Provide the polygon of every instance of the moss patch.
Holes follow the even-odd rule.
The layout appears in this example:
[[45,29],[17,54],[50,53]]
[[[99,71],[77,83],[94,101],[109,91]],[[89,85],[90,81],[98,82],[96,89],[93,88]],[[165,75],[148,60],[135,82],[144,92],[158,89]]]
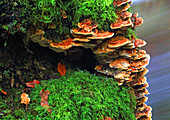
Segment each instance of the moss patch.
[[[134,111],[136,104],[134,95],[130,94],[132,88],[128,85],[120,86],[114,80],[90,74],[85,71],[73,71],[69,70],[71,71],[67,71],[67,74],[59,79],[46,80],[42,81],[40,85],[38,85],[33,89],[29,95],[31,101],[27,108],[20,104],[20,100],[21,90],[15,90],[11,91],[11,90],[7,91],[10,95],[4,98],[0,97],[1,101],[0,104],[1,112],[1,118],[16,119],[20,118],[25,119],[48,119],[46,118],[55,119],[61,120],[59,119],[77,120],[75,119],[84,120],[97,120],[102,119],[102,115],[111,117],[116,120],[135,120]],[[50,94],[49,97],[48,102],[52,109],[52,113],[50,114],[44,109],[40,106],[40,102],[41,98],[39,93],[42,89],[49,90]]]
[[[117,8],[113,6],[113,0],[59,0],[9,0],[5,0],[0,2],[0,7],[2,8],[0,11],[1,12],[0,17],[1,15],[0,22],[0,28],[8,33],[13,34],[17,32],[26,33],[30,26],[34,26],[38,27],[42,29],[46,32],[50,31],[50,33],[46,34],[46,37],[53,40],[58,41],[65,39],[66,35],[70,35],[70,29],[71,29],[78,26],[76,25],[84,19],[88,18],[95,21],[99,23],[99,27],[100,29],[109,30],[110,28],[109,26],[115,19],[117,17],[115,13],[116,9]],[[57,28],[53,30],[48,29],[50,25],[50,24],[54,24]],[[63,15],[67,16],[67,18],[64,18]]]

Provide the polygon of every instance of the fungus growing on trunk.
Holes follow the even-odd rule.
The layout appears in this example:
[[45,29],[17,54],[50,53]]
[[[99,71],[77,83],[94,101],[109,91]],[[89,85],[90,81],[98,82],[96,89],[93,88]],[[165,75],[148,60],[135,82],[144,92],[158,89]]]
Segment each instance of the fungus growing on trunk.
[[92,37],[86,37],[89,39],[104,39],[113,37],[114,33],[113,32],[105,31],[107,32],[103,32],[99,33],[101,32],[95,33],[94,33]]
[[147,82],[147,78],[146,77],[142,77],[136,80],[134,80],[130,83],[131,85],[132,86],[141,85]]
[[149,118],[147,119],[149,120],[151,119],[151,112],[152,108],[150,106],[146,106],[144,110],[140,111],[138,111],[135,113],[136,119],[143,117]]
[[126,11],[122,11],[120,14],[120,15],[123,19],[132,17],[132,13]]
[[91,40],[84,38],[74,38],[73,41],[74,41],[77,42],[75,41],[84,42],[89,42]]
[[124,69],[128,69],[128,68],[130,65],[129,61],[127,59],[123,58],[119,58],[117,59],[116,59],[108,65],[110,66],[108,67],[115,68]]
[[127,44],[128,43],[130,43],[129,39],[125,38],[122,36],[118,36],[111,38],[108,42],[108,47],[111,48],[115,48],[120,47]]
[[[71,37],[61,42],[56,43],[49,40],[43,37],[44,32],[40,30],[35,33],[31,37],[33,41],[37,42],[41,45],[48,46],[53,50],[57,52],[64,52],[67,54],[67,58],[72,62],[77,61],[83,58],[84,52],[86,50],[90,50],[93,54],[97,60],[98,66],[95,67],[96,72],[99,74],[116,79],[119,85],[130,84],[134,91],[137,99],[137,108],[135,113],[137,119],[146,119],[150,118],[146,116],[146,114],[151,116],[151,114],[147,112],[152,110],[143,102],[147,102],[147,98],[145,95],[149,93],[146,88],[149,86],[146,80],[145,74],[149,71],[145,68],[149,63],[150,57],[145,50],[138,49],[146,45],[146,41],[134,37],[134,33],[132,31],[135,27],[139,26],[143,23],[143,19],[140,17],[138,17],[138,13],[131,13],[127,11],[132,3],[132,1],[128,0],[114,0],[113,3],[117,8],[115,13],[118,16],[115,21],[109,21],[110,28],[106,29],[108,31],[101,30],[96,28],[101,25],[96,22],[91,20],[91,18],[85,19],[78,23],[78,28],[74,28],[70,30]],[[62,69],[60,74],[63,75],[65,74]],[[87,67],[86,62],[81,63]],[[83,47],[83,51],[78,49]],[[128,29],[132,29],[130,33]],[[62,66],[60,62],[58,66]],[[94,68],[95,64],[92,69]],[[59,67],[62,68],[64,67]]]
[[127,3],[122,5],[123,6],[120,6],[121,11],[127,11],[130,7],[130,5],[134,2],[131,1]]
[[76,29],[71,29],[71,34],[73,31],[74,34],[85,35],[93,35],[93,32],[91,31],[87,31],[83,29],[79,28],[74,28]]
[[138,39],[136,39],[134,43],[135,47],[139,47],[138,48],[145,46],[147,44],[144,40]]
[[92,21],[89,19],[85,19],[80,23],[78,23],[78,27],[84,29],[86,31],[93,31],[91,30],[98,27],[98,24],[97,23]]
[[131,0],[114,0],[113,3],[114,5],[119,7],[120,6],[124,4],[125,4]]
[[141,25],[142,23],[143,25],[143,19],[141,17],[137,17],[138,15],[138,13],[133,13],[135,14],[132,14],[131,20],[133,24],[132,27],[136,27]]

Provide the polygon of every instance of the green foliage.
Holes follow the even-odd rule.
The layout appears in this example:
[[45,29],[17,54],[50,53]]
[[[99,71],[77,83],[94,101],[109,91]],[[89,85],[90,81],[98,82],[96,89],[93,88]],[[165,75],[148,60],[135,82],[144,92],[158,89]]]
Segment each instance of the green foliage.
[[136,39],[137,37],[137,33],[136,35],[135,31],[130,28],[129,27],[126,31],[125,37],[131,39],[131,35],[133,35]]
[[[15,96],[11,97],[11,100],[1,100],[0,105],[1,111],[3,114],[2,118],[9,118],[14,117],[12,118],[29,119],[48,119],[46,118],[61,120],[59,119],[76,120],[97,120],[101,119],[102,115],[110,117],[116,120],[135,120],[134,111],[136,104],[134,95],[127,93],[131,91],[131,87],[127,85],[128,86],[118,86],[114,79],[110,79],[94,75],[89,74],[88,72],[80,71],[73,71],[69,70],[71,71],[67,71],[67,74],[59,79],[48,80],[41,81],[40,85],[36,85],[34,89],[31,90],[31,94],[29,96],[31,100],[27,108],[25,109],[19,105],[20,99],[21,91],[15,92]],[[48,102],[53,113],[49,114],[45,109],[40,106],[40,102],[41,98],[39,92],[43,89],[50,91]],[[12,103],[8,101],[16,101]],[[18,105],[18,111],[16,109]]]
[[[27,33],[26,32],[30,25],[38,26],[39,28],[44,29],[45,29],[45,25],[44,24],[52,23],[56,25],[56,29],[54,29],[53,33],[60,37],[56,37],[56,39],[61,39],[63,35],[64,36],[69,34],[70,30],[74,27],[76,27],[78,23],[82,21],[84,19],[88,18],[95,21],[99,23],[99,27],[100,29],[109,30],[110,28],[109,26],[115,19],[117,17],[115,13],[116,8],[113,5],[113,0],[60,0],[12,0],[9,2],[8,0],[6,1],[2,1],[1,3],[2,9],[3,7],[1,16],[6,17],[11,20],[10,21],[9,23],[1,23],[1,19],[0,22],[0,27],[6,30],[10,33],[13,34],[17,32],[18,31],[23,33]],[[63,10],[68,18],[63,18],[62,13],[63,15]]]
[[128,8],[127,12],[128,10],[128,12],[132,12],[131,6],[130,8]]
[[73,26],[74,24],[74,22],[78,22],[77,23],[84,18],[89,18],[99,23],[99,28],[103,28],[103,29],[107,30],[111,27],[109,27],[112,22],[114,22],[115,18],[117,17],[115,13],[116,9],[113,5],[113,0],[94,0],[96,1],[92,0],[78,0],[74,2],[78,3],[76,5],[75,16],[73,18],[74,20],[78,20],[77,21],[73,21]]
[[56,9],[57,11],[56,5],[55,7],[56,3],[55,0],[40,0],[36,1],[38,0],[32,0],[35,2],[36,6],[37,7],[33,7],[33,10],[35,10],[34,12],[38,11],[39,13],[40,14],[34,13],[33,17],[34,15],[35,19],[39,20],[39,21],[44,23],[48,23],[52,22],[53,18],[54,20]]

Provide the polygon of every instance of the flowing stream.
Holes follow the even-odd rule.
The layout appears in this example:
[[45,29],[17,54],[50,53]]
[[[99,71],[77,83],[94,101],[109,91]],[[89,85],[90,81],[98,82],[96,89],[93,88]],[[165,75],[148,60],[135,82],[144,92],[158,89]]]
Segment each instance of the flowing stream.
[[149,86],[148,90],[150,91],[148,102],[147,100],[147,105],[151,106],[153,108],[152,112],[153,118],[153,120],[170,120],[170,0],[131,0],[133,1],[132,8],[133,12],[135,12],[139,13],[139,16],[143,18],[144,22],[141,26],[137,27],[136,33],[137,32],[138,37],[146,41],[148,43],[145,47],[141,48],[144,49],[151,55],[151,59],[150,63],[147,68],[149,69],[149,73],[147,75]]

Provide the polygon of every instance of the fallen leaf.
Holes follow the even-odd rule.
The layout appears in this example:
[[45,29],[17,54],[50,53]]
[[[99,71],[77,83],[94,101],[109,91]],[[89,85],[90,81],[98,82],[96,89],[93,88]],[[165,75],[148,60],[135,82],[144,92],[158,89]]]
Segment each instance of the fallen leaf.
[[28,87],[30,87],[34,88],[35,86],[35,84],[39,84],[40,82],[39,81],[34,79],[33,81],[29,82],[26,83],[27,88]]
[[109,117],[105,117],[102,115],[103,118],[106,118],[101,120],[115,120]]
[[28,104],[29,104],[30,100],[31,99],[27,96],[29,95],[25,93],[22,93],[21,96],[21,102],[19,103],[23,103],[26,104],[26,108]]
[[51,110],[49,105],[47,101],[48,99],[48,95],[50,94],[48,89],[47,91],[46,89],[46,92],[43,88],[40,92],[40,96],[43,98],[41,98],[41,102],[40,102],[42,107],[46,107],[48,112],[51,114],[52,110]]
[[58,72],[62,75],[65,75],[66,73],[65,65],[60,63],[58,63],[58,67],[57,68]]
[[105,120],[115,120],[109,117],[105,117]]
[[2,90],[0,90],[3,94],[8,95],[7,92],[6,92]]

